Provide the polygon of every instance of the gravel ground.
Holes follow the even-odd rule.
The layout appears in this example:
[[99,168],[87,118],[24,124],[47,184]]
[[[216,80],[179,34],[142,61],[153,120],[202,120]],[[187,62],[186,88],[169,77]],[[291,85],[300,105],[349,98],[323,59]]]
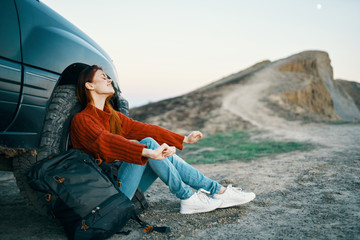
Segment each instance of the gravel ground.
[[[200,170],[210,177],[225,185],[230,184],[241,187],[247,191],[254,191],[258,196],[253,202],[243,206],[225,209],[219,209],[209,213],[190,215],[179,215],[179,201],[169,191],[161,181],[156,181],[145,194],[150,204],[150,208],[141,216],[144,220],[157,225],[171,226],[172,232],[167,234],[161,233],[146,234],[138,227],[137,223],[130,221],[124,230],[131,229],[129,236],[115,235],[110,239],[268,239],[360,239],[360,124],[333,125],[317,124],[306,124],[288,133],[275,134],[268,132],[262,136],[268,138],[296,139],[313,142],[316,148],[308,152],[294,152],[266,157],[247,162],[234,161],[218,164],[208,164],[194,165]],[[1,213],[0,228],[0,239],[66,239],[61,226],[55,221],[33,213],[19,193],[13,174],[9,172],[0,172],[0,209]]]

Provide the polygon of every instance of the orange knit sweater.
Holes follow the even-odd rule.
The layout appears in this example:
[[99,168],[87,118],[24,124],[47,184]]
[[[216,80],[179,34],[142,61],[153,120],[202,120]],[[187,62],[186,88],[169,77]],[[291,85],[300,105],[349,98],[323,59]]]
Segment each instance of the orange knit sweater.
[[122,135],[112,134],[110,131],[110,126],[109,121],[111,114],[109,110],[105,107],[104,111],[93,107],[90,103],[82,112],[76,114],[72,120],[71,127],[71,141],[74,148],[79,148],[96,158],[100,158],[109,163],[118,160],[143,165],[147,163],[147,158],[142,157],[143,148],[148,146],[137,143],[128,139],[138,140],[139,141],[147,137],[151,137],[156,140],[159,144],[166,143],[181,150],[183,145],[184,136],[155,125],[147,124],[136,121],[126,116],[119,112],[118,113],[122,123]]

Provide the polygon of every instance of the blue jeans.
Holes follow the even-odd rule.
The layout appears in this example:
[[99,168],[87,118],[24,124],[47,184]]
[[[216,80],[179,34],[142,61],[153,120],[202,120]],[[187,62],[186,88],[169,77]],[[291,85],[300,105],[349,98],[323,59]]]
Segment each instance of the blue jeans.
[[[220,192],[221,185],[218,183],[206,177],[200,172],[187,163],[176,154],[160,161],[159,160],[149,159],[146,165],[140,165],[124,162],[118,170],[118,179],[121,183],[120,189],[130,200],[133,197],[138,186],[144,192],[148,189],[153,182],[159,177],[169,188],[171,193],[175,194],[179,199],[186,199],[192,196],[193,192],[189,186],[197,190],[202,188],[203,189],[210,192],[210,194],[214,194]],[[159,147],[159,145],[153,138],[146,138],[139,142],[148,146],[149,149],[155,149]]]

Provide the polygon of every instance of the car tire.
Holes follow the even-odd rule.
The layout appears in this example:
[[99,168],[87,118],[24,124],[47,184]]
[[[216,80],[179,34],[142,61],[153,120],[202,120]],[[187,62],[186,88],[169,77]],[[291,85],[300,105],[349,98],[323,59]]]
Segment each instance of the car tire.
[[70,146],[70,139],[69,141],[71,119],[76,113],[81,111],[81,106],[76,96],[76,87],[73,85],[58,85],[54,91],[52,99],[49,105],[45,120],[44,126],[41,139],[40,146],[36,151],[37,154],[33,154],[29,152],[18,156],[13,159],[13,165],[16,181],[21,193],[27,202],[39,213],[46,216],[47,209],[42,198],[44,197],[43,194],[40,194],[32,190],[28,184],[26,174],[33,165],[51,155],[55,155],[67,150]]

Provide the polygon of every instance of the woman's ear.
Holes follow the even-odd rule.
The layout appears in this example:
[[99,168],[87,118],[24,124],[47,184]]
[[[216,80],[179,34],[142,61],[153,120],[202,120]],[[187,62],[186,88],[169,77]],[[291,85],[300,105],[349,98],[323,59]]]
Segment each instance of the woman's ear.
[[85,86],[87,89],[92,90],[94,88],[92,83],[88,82],[87,83],[86,81]]

